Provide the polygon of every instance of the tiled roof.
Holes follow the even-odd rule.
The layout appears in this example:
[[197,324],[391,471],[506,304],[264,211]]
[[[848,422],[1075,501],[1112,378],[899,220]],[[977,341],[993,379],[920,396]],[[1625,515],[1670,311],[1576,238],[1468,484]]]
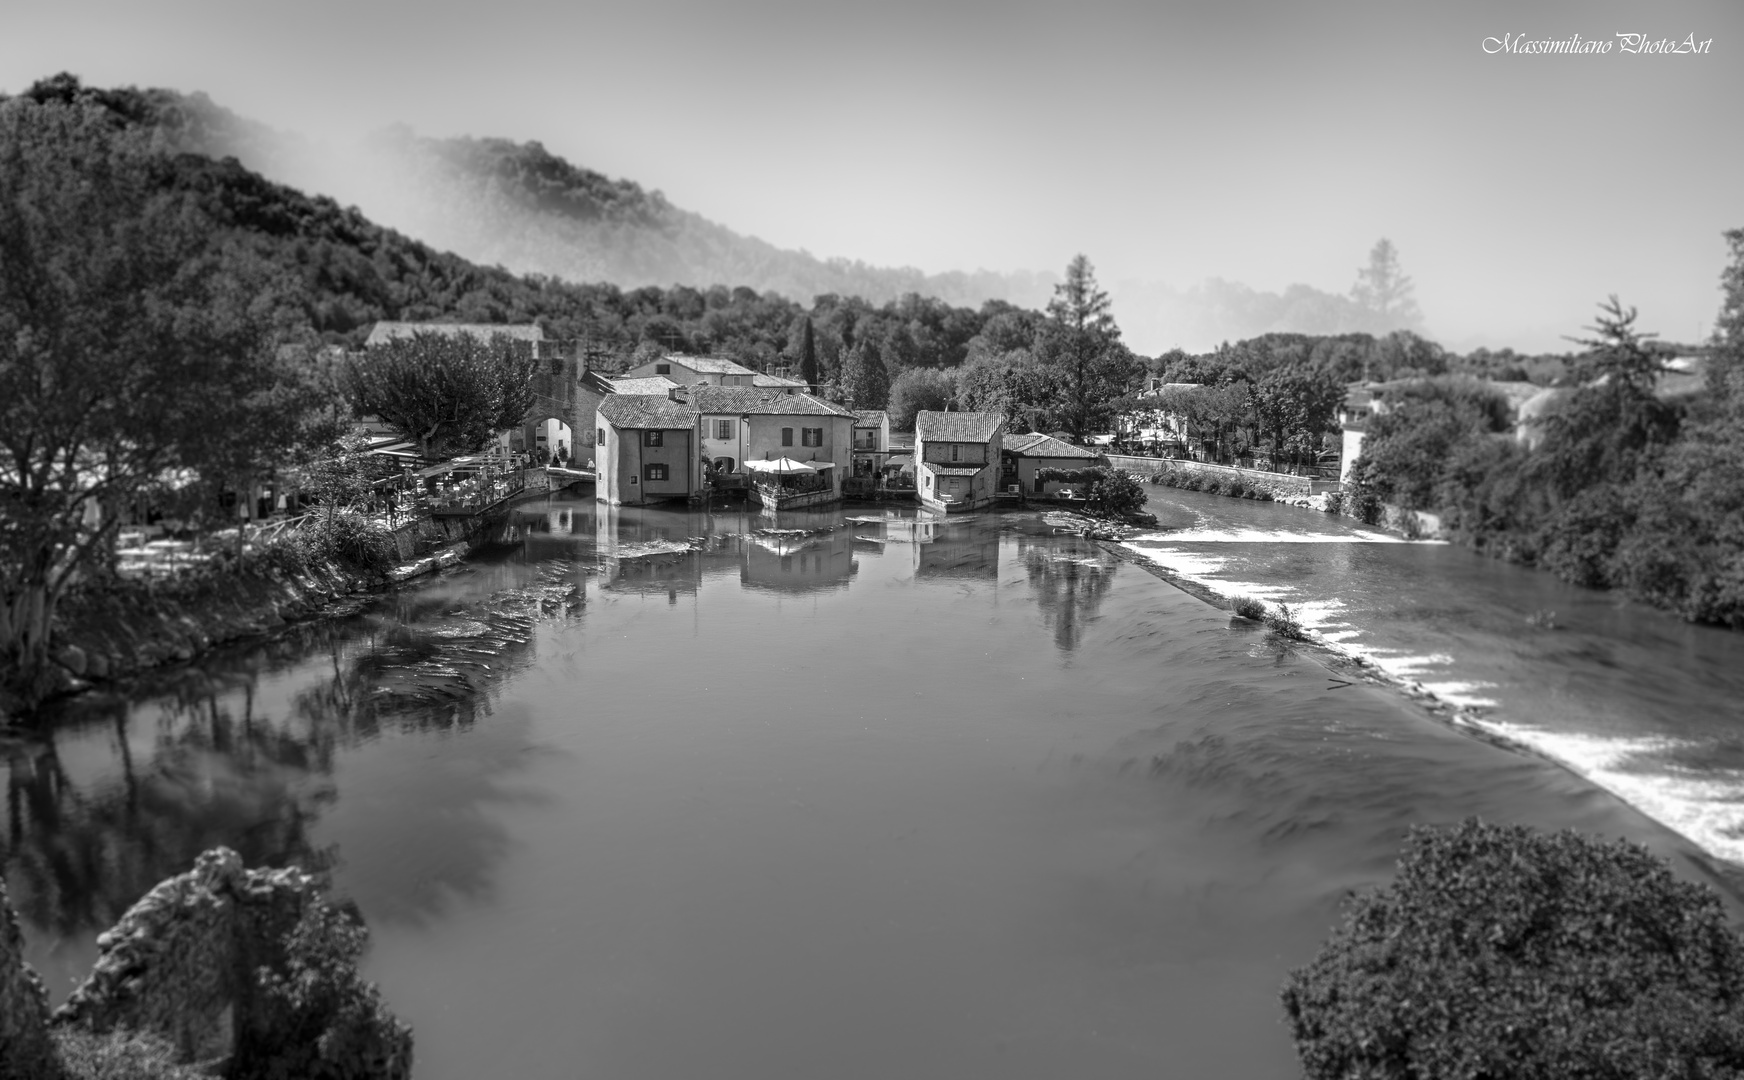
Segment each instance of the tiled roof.
[[916,418],[916,439],[931,441],[970,442],[988,443],[1004,420],[1002,414],[990,412],[940,412],[921,409]]
[[887,412],[883,410],[855,410],[857,426],[880,426],[886,422],[888,418]]
[[949,477],[972,477],[990,466],[967,467],[959,466],[942,466],[928,464],[929,470],[938,475]]
[[615,427],[622,429],[655,429],[662,430],[689,429],[694,425],[696,413],[687,405],[673,401],[665,395],[613,394],[603,399],[599,407],[600,414]]
[[790,394],[782,391],[753,387],[734,387],[699,385],[689,391],[690,402],[697,412],[709,414],[734,414],[832,416],[852,417],[853,413],[842,407],[821,400],[809,394]]
[[720,374],[756,374],[753,370],[730,359],[673,354],[664,357],[662,362],[667,362],[682,366],[697,373]]
[[366,340],[365,345],[379,345],[396,338],[409,337],[418,332],[432,332],[454,337],[465,332],[484,341],[499,333],[516,340],[544,341],[543,330],[537,324],[493,324],[377,321]]
[[643,395],[657,395],[666,396],[670,390],[680,384],[665,376],[651,376],[649,377],[615,377],[607,379],[614,391],[620,394]]
[[1071,458],[1094,459],[1098,456],[1094,451],[1067,443],[1044,434],[1032,432],[1020,435],[1005,435],[1003,439],[1003,450],[1022,456],[1044,458]]
[[752,386],[761,388],[770,387],[792,387],[803,388],[809,385],[802,380],[791,379],[786,377],[762,373],[756,373],[752,380]]

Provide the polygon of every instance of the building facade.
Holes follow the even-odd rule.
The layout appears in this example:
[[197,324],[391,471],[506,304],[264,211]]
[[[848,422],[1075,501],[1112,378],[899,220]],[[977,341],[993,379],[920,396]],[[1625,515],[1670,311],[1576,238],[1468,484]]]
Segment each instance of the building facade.
[[1070,444],[1044,434],[1003,435],[1000,487],[1008,492],[1014,488],[1026,496],[1047,498],[1058,497],[1063,489],[1082,490],[1082,486],[1059,480],[1043,480],[1038,474],[1042,469],[1078,470],[1095,466],[1101,457],[1095,451]]
[[996,493],[1004,431],[1004,415],[990,412],[938,412],[922,409],[916,417],[914,454],[918,502],[931,511],[945,513],[977,509],[991,503]]
[[603,399],[596,413],[594,456],[597,470],[596,497],[613,505],[638,505],[653,502],[688,499],[703,487],[696,437],[696,414],[688,405],[669,396],[613,394]]

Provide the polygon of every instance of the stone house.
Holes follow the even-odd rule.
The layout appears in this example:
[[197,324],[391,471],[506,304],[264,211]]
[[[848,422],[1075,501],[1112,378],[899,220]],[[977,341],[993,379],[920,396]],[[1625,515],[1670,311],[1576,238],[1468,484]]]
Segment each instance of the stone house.
[[1033,433],[1003,436],[1002,444],[1000,486],[1003,491],[1017,490],[1028,496],[1057,497],[1064,488],[1082,488],[1064,481],[1044,481],[1036,474],[1042,469],[1078,470],[1094,466],[1101,458],[1095,451],[1074,445],[1041,433]]
[[996,493],[1004,428],[1003,414],[990,412],[940,412],[922,409],[916,417],[914,454],[918,500],[924,508],[941,513],[978,509],[991,503]]
[[816,498],[820,502],[841,498],[845,469],[851,459],[854,412],[807,394],[788,394],[784,390],[747,387],[700,385],[688,390],[689,404],[698,420],[700,454],[714,475],[737,476],[752,484],[760,462],[786,458],[801,462],[817,472],[829,495]]
[[697,417],[690,405],[666,395],[608,394],[597,408],[595,433],[596,497],[614,505],[633,505],[688,498],[702,489],[702,477],[696,437]]
[[885,410],[857,410],[855,414],[852,442],[851,477],[873,480],[880,479],[891,454],[889,416]]

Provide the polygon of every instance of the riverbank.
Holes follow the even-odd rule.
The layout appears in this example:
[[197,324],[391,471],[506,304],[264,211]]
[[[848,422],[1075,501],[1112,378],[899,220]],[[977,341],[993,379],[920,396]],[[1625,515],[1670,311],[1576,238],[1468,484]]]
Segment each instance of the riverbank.
[[[78,590],[63,598],[56,613],[54,660],[57,688],[51,696],[62,697],[171,664],[189,662],[212,649],[270,637],[295,624],[354,614],[374,595],[407,581],[457,564],[486,540],[515,502],[548,497],[544,491],[466,517],[422,518],[405,523],[370,541],[386,555],[348,560],[335,549],[314,558],[293,539],[277,542],[286,547],[253,554],[239,564],[207,565],[164,579],[120,577],[104,581],[101,587]],[[376,565],[398,558],[381,569],[366,568],[373,558]]]
[[465,557],[465,545],[456,546],[400,564],[384,574],[368,574],[331,562],[291,573],[263,567],[237,571],[212,571],[164,582],[122,580],[97,591],[76,594],[63,601],[58,617],[56,659],[67,674],[62,693],[76,693],[100,682],[124,678],[163,665],[189,661],[214,648],[269,636],[299,622],[345,616],[359,610],[371,595],[415,577],[457,564]]

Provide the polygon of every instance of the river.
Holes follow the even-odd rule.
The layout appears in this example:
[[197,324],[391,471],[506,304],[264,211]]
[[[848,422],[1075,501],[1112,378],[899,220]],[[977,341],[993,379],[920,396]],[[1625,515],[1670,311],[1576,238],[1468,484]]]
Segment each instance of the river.
[[[1689,801],[1726,778],[1739,641],[1442,545],[1392,543],[1306,511],[1154,488],[1162,530],[1115,551],[1056,530],[1033,511],[926,520],[907,507],[787,516],[621,508],[561,496],[517,510],[499,543],[461,567],[383,598],[361,613],[67,705],[46,741],[9,743],[4,875],[25,924],[28,957],[61,999],[91,965],[97,935],[148,887],[220,842],[258,863],[325,870],[372,927],[367,973],[415,1030],[420,1080],[482,1077],[1297,1076],[1277,998],[1283,977],[1315,955],[1348,891],[1386,881],[1408,825],[1470,816],[1638,839],[1694,879],[1728,881],[1725,806]],[[1639,811],[1560,764],[1473,736],[1317,647],[1290,647],[1148,573],[1145,560],[1215,588],[1298,602],[1327,636],[1478,710],[1471,717],[1651,758],[1673,793]],[[1624,797],[1632,764],[1589,770]],[[1566,630],[1533,630],[1524,617],[1551,607]]]

